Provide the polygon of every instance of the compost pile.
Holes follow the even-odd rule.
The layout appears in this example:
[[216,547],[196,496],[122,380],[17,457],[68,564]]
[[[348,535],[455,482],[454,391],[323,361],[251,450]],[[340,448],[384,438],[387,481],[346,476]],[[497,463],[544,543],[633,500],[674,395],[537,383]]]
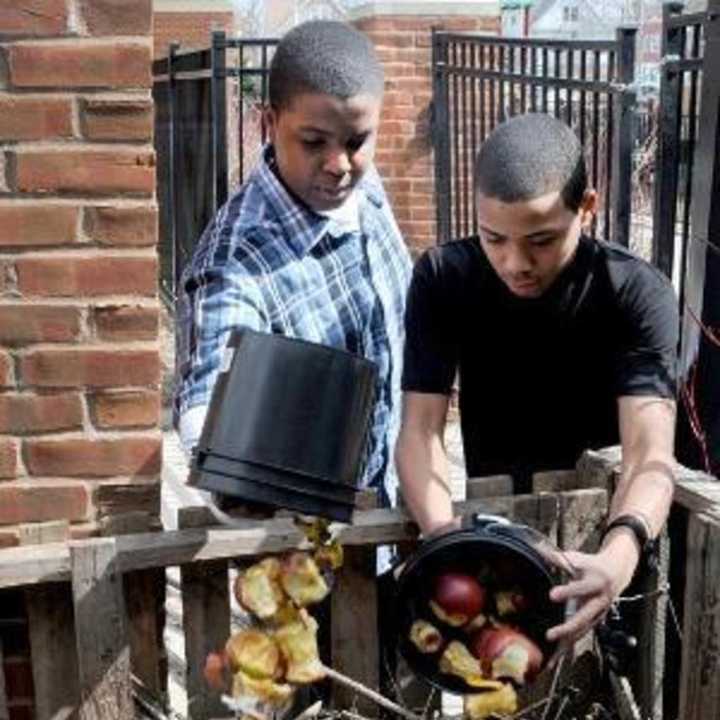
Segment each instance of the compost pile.
[[234,582],[234,596],[241,607],[251,615],[255,625],[232,634],[223,648],[208,655],[204,671],[206,681],[213,688],[230,695],[235,708],[244,715],[262,720],[272,717],[288,708],[298,687],[325,678],[325,669],[319,657],[317,638],[318,624],[307,609],[326,598],[330,591],[334,572],[343,564],[342,546],[330,537],[325,521],[319,520],[305,528],[313,550],[291,552],[284,555],[267,557],[245,569]]
[[532,682],[544,665],[543,652],[522,628],[531,602],[519,587],[498,587],[489,571],[475,575],[463,572],[444,572],[432,578],[428,602],[422,617],[416,618],[410,629],[410,640],[420,653],[433,658],[440,673],[455,676],[465,682],[470,693],[464,698],[465,711],[470,720],[481,720],[497,713],[511,714],[518,710],[516,689]]

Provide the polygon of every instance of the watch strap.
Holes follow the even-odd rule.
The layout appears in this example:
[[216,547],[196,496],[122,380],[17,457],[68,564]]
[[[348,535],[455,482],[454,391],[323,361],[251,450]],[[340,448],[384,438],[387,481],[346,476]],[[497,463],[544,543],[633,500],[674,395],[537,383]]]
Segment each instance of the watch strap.
[[612,520],[606,527],[601,538],[601,542],[614,528],[623,527],[630,529],[637,539],[641,556],[645,557],[655,552],[656,542],[651,538],[647,522],[642,518],[633,514],[623,514]]

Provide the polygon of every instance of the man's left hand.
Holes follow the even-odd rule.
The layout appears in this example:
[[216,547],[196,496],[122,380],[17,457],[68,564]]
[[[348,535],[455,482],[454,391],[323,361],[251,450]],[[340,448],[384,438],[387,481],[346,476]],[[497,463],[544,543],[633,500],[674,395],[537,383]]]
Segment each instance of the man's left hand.
[[547,639],[552,642],[560,641],[566,644],[572,644],[593,628],[604,617],[610,606],[631,581],[639,559],[639,554],[636,544],[621,542],[625,539],[617,538],[618,542],[607,545],[596,554],[589,554],[571,551],[564,553],[571,566],[576,570],[575,578],[566,584],[552,589],[550,593],[551,600],[555,602],[563,602],[575,600],[578,604],[578,610],[562,624],[548,630]]

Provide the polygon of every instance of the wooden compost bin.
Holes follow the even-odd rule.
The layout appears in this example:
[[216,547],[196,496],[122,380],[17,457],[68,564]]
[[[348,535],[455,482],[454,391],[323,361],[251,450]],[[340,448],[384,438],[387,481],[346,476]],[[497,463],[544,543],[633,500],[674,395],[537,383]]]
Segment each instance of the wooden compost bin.
[[[260,556],[305,547],[307,543],[290,518],[275,518],[246,529],[187,527],[180,530],[0,549],[0,589],[24,587],[33,612],[29,614],[31,645],[44,648],[33,660],[37,720],[76,715],[84,720],[129,720],[134,717],[133,684],[154,688],[159,673],[160,653],[151,651],[158,643],[152,585],[160,568],[180,565],[187,669],[188,715],[194,720],[219,716],[218,698],[206,689],[201,675],[206,652],[222,645],[230,633],[229,558],[250,562]],[[634,686],[644,717],[662,718],[664,677],[666,705],[676,699],[683,720],[698,720],[720,716],[720,483],[699,473],[682,471],[669,530],[673,553],[683,561],[685,586],[673,588],[684,604],[680,673],[665,673],[664,619],[667,596],[659,592],[645,616],[639,633],[642,656]],[[370,687],[377,688],[380,668],[380,649],[375,631],[378,610],[375,571],[376,547],[385,544],[415,542],[417,528],[402,510],[357,510],[353,524],[339,527],[339,539],[346,549],[346,560],[333,589],[330,612],[332,667]],[[595,550],[607,510],[608,491],[616,478],[617,453],[585,453],[576,473],[545,473],[535,478],[535,494],[522,496],[479,497],[490,490],[503,489],[502,479],[468,481],[468,500],[457,505],[458,513],[491,512],[534,527],[566,549]],[[664,539],[661,568],[647,582],[647,589],[663,588],[668,566],[672,569],[668,540]],[[355,700],[344,687],[334,689],[335,707],[349,707]],[[186,513],[185,525],[192,524],[193,512]],[[0,696],[0,718],[5,699]]]

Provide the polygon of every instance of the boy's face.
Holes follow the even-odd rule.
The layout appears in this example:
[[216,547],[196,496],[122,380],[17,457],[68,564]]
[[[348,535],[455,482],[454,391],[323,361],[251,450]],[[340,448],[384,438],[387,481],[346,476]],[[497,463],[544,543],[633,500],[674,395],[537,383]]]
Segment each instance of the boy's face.
[[596,210],[597,196],[595,192],[588,190],[577,213],[567,208],[559,191],[553,192],[530,200],[508,203],[476,193],[476,204],[481,244],[490,263],[498,275],[512,293],[519,297],[532,298],[541,296],[550,286],[562,270],[572,259],[576,251],[583,226],[590,222]]
[[294,194],[316,211],[326,211],[341,206],[371,163],[374,155],[381,104],[380,98],[367,94],[360,94],[345,100],[321,93],[304,93],[294,97],[288,106],[281,109],[270,109],[267,116],[269,137],[274,147],[280,176]]

